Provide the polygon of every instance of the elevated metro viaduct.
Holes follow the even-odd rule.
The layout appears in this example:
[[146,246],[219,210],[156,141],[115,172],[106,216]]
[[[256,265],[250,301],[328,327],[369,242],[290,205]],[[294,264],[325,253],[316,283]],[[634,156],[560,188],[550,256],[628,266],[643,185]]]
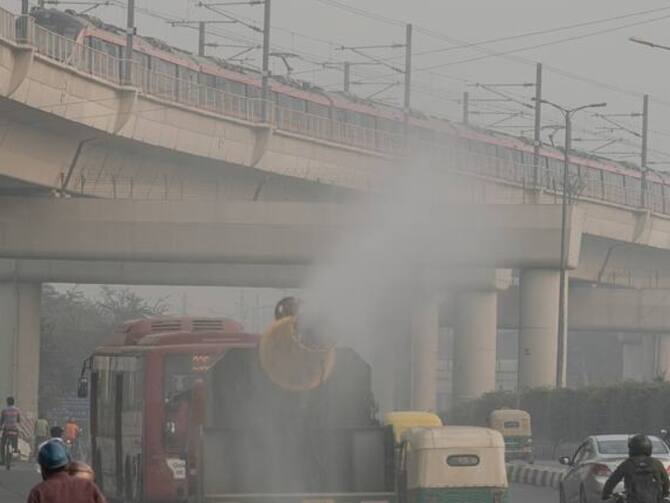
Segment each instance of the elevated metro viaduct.
[[[380,221],[389,210],[384,205],[251,202],[231,203],[192,201],[123,201],[92,199],[13,198],[0,198],[0,305],[8,327],[4,345],[4,390],[15,392],[24,403],[35,404],[38,376],[17,379],[18,368],[38,368],[40,282],[57,282],[302,287],[318,268],[337,267],[338,251]],[[551,205],[447,206],[426,205],[397,229],[399,240],[412,239],[425,244],[424,253],[390,255],[401,267],[418,263],[417,282],[425,293],[405,315],[414,334],[413,407],[434,408],[436,349],[440,307],[451,292],[455,307],[443,318],[456,329],[454,396],[464,400],[495,388],[495,335],[498,327],[518,326],[524,351],[519,364],[522,386],[553,385],[555,373],[560,225],[560,207]],[[661,290],[648,291],[580,288],[575,295],[580,299],[570,319],[572,328],[615,327],[620,330],[667,333],[664,317],[627,316],[622,308],[614,318],[606,310],[618,307],[658,309],[665,301]],[[590,280],[603,266],[597,261],[578,263],[579,252],[592,237],[582,235],[588,219],[580,209],[570,208],[568,255],[573,278]],[[520,307],[510,287],[510,269],[520,270]],[[468,213],[469,219],[443,217]],[[612,252],[607,259],[620,265]],[[504,292],[499,306],[497,291]]]
[[[14,334],[31,324],[21,321],[36,294],[30,283],[56,278],[95,278],[91,267],[80,267],[94,259],[100,270],[130,278],[131,270],[153,282],[169,276],[179,283],[180,269],[201,277],[203,282],[212,282],[210,263],[225,264],[212,276],[224,284],[279,285],[301,276],[329,240],[321,235],[306,248],[285,250],[287,255],[254,248],[261,234],[305,238],[305,227],[295,228],[293,218],[325,201],[350,202],[365,193],[395,194],[393,185],[421,174],[440,177],[431,196],[438,202],[491,204],[556,204],[557,193],[527,189],[527,166],[506,164],[499,173],[483,172],[480,168],[492,160],[476,156],[456,165],[447,165],[444,150],[415,148],[394,155],[311,135],[299,130],[220,115],[91,75],[46,48],[18,42],[12,30],[0,34],[0,192],[25,196],[48,192],[128,199],[105,209],[72,206],[61,211],[38,201],[34,209],[11,200],[1,209],[9,215],[0,227],[1,256],[11,260],[12,288],[4,287],[4,304],[16,320]],[[584,240],[569,255],[574,278],[592,282],[638,288],[667,286],[668,215],[602,199],[579,198],[580,218],[574,217]],[[554,369],[536,361],[555,361],[555,321],[557,314],[556,221],[552,221],[550,235],[535,241],[553,252],[528,261],[529,249],[515,248],[515,259],[488,260],[479,248],[464,249],[473,267],[521,268],[522,313],[520,323],[529,358],[521,366],[522,382],[528,385],[552,385]],[[242,244],[235,248],[212,239],[210,230],[218,228],[211,215],[226,216],[209,205],[213,201],[296,201],[299,209],[290,214],[289,230],[248,226],[236,230]],[[463,335],[459,349],[463,376],[472,365],[468,355],[482,337],[490,364],[491,333],[495,323],[495,290],[501,287],[496,273],[487,287],[462,285],[455,324]],[[212,245],[210,253],[174,245],[183,232]],[[434,321],[439,296],[429,297],[415,317]],[[103,227],[134,243],[133,249],[120,249],[99,228]],[[493,388],[489,372],[484,379],[460,394],[465,397]],[[135,199],[177,200],[171,211],[168,202],[149,210]],[[273,223],[274,209],[259,212],[249,206],[242,211]],[[10,342],[15,365],[30,346],[16,343]],[[437,245],[434,259],[447,263],[455,255]],[[190,200],[210,200],[198,209],[173,208]],[[430,408],[430,392],[417,393],[416,406]],[[97,239],[117,252],[102,252],[88,246]],[[28,237],[24,231],[41,221],[50,223]],[[431,337],[418,343],[427,355],[433,346]],[[137,226],[137,213],[148,212],[153,216]],[[162,249],[152,249],[156,235],[166,240]],[[436,323],[425,321],[414,325],[421,330]],[[226,252],[217,256],[212,250],[221,245]],[[60,226],[49,218],[60,214]],[[109,215],[109,222],[99,218],[101,212]],[[431,381],[418,375],[413,382]],[[180,212],[192,212],[190,221]],[[92,216],[86,227],[84,213]],[[144,227],[145,236],[134,233]],[[0,23],[2,30],[13,23]]]
[[[337,267],[338,251],[372,227],[387,210],[381,206],[296,203],[236,203],[172,201],[128,202],[90,199],[0,198],[0,278],[9,280],[0,286],[3,320],[7,320],[3,352],[3,390],[15,392],[20,401],[34,405],[36,399],[39,337],[39,286],[41,281],[106,281],[119,272],[112,280],[133,283],[154,283],[286,286],[304,285],[310,271],[317,267]],[[528,289],[537,288],[533,278],[539,277],[544,290],[533,297],[550,303],[540,329],[534,326],[523,332],[530,345],[554,333],[557,302],[561,208],[556,206],[427,206],[414,213],[384,245],[389,247],[387,256],[379,258],[399,267],[417,266],[417,281],[429,294],[414,309],[417,351],[422,363],[415,365],[415,407],[434,408],[435,392],[435,347],[438,329],[437,290],[450,281],[453,287],[488,285],[495,289],[500,280],[495,268],[527,268]],[[568,246],[570,267],[576,267],[581,235],[581,212],[573,208],[570,213]],[[402,254],[392,239],[415,241],[424,244]],[[538,372],[540,366],[528,368],[527,382],[540,382],[547,377]],[[550,367],[557,351],[543,342],[549,353],[541,356]],[[467,210],[470,219],[450,218],[444,215],[460,215]],[[462,330],[479,332],[466,319]],[[16,379],[21,369],[30,369],[27,378]],[[475,270],[453,272],[466,267]]]

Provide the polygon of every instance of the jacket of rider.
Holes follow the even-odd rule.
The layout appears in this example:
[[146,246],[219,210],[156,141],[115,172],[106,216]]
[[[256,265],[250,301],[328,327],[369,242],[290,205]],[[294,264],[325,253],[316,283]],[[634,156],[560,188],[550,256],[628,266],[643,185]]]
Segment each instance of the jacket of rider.
[[630,457],[621,463],[608,479],[603,487],[602,499],[608,499],[612,494],[617,484],[623,479],[626,492],[630,492],[631,484],[640,463],[645,462],[649,464],[649,468],[654,474],[656,479],[661,485],[660,489],[663,497],[669,496],[670,484],[668,474],[663,464],[657,459],[650,456],[638,456]]

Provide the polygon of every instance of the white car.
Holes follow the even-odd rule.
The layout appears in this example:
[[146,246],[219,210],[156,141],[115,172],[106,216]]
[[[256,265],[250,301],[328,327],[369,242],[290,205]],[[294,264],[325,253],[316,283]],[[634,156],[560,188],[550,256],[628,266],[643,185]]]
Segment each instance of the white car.
[[[606,481],[622,461],[628,457],[628,441],[630,435],[620,435],[597,435],[588,437],[578,448],[572,458],[565,457],[558,459],[560,463],[569,467],[559,486],[559,503],[592,503],[601,502],[602,489]],[[670,450],[665,442],[655,436],[649,436],[652,443],[652,456],[660,460],[668,471],[670,471]],[[623,482],[615,488],[615,492],[623,492]]]

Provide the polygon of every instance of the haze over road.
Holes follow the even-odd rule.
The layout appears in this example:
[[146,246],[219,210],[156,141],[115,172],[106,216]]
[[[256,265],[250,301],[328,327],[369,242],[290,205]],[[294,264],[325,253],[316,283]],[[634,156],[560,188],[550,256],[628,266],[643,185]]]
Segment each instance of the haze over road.
[[[5,503],[24,503],[26,499],[31,487],[39,481],[39,475],[35,473],[33,464],[23,464],[8,473],[4,468],[0,469],[0,502]],[[510,489],[511,498],[509,503],[554,503],[558,500],[556,491],[550,488],[544,488],[520,485],[513,484]]]

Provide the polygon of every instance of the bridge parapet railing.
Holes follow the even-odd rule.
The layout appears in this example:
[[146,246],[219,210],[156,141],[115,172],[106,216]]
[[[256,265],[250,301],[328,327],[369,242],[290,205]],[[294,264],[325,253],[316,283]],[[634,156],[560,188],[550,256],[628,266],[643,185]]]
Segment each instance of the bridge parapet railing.
[[7,10],[0,7],[0,37],[12,41],[16,41],[16,16]]
[[38,53],[69,66],[102,79],[116,83],[120,83],[120,70],[121,60],[111,55],[76,42],[76,41],[48,30],[35,24],[31,40]]

